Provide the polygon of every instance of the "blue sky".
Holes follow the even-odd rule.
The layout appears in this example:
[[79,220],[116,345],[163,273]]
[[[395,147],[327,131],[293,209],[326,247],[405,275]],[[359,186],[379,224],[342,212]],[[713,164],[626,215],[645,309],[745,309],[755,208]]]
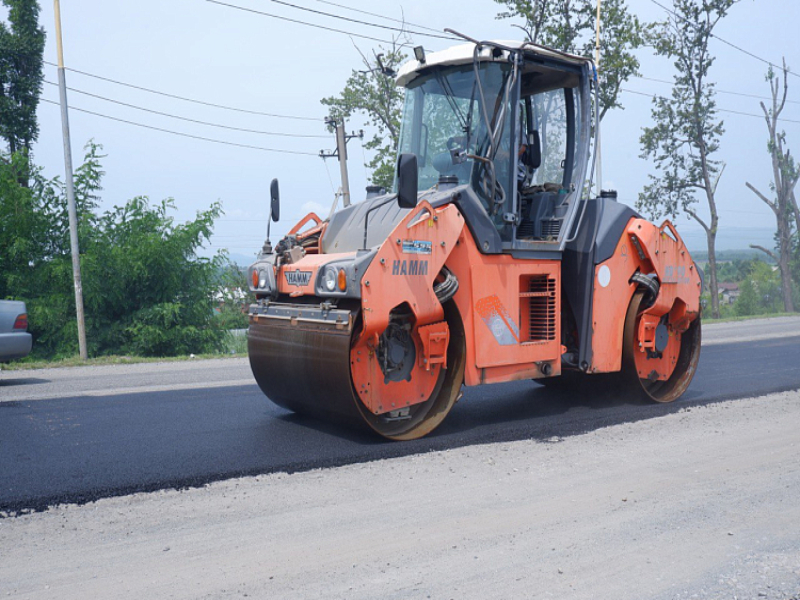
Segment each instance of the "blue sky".
[[[181,121],[70,92],[70,106],[189,135],[278,150],[274,152],[218,144],[137,127],[76,111],[70,113],[74,162],[79,163],[89,138],[105,146],[103,206],[109,208],[137,195],[175,199],[181,220],[217,201],[221,201],[226,214],[218,223],[210,249],[227,248],[232,254],[249,255],[257,251],[264,239],[270,179],[279,176],[283,201],[282,222],[273,228],[274,239],[310,209],[326,211],[340,182],[336,159],[325,162],[316,155],[335,146],[323,123],[326,112],[319,99],[340,92],[352,69],[361,66],[357,48],[369,53],[378,43],[196,0],[117,2],[97,0],[61,1],[66,65],[81,71],[206,102],[281,115],[273,117],[229,111],[147,93],[67,71],[69,87],[152,110],[236,128],[320,137],[283,137],[244,132]],[[747,180],[766,192],[771,176],[764,119],[724,111],[726,131],[718,157],[727,164],[718,190],[722,231],[734,246],[768,242],[764,233],[775,224],[773,214],[744,186]],[[741,0],[715,30],[720,37],[778,64],[783,56],[800,74],[800,53],[796,25],[800,10],[791,0]],[[516,39],[522,34],[509,21],[495,19],[502,7],[491,0],[386,1],[336,0],[338,4],[439,29],[450,27],[477,38]],[[626,109],[609,113],[603,123],[603,175],[606,186],[618,189],[622,201],[633,204],[653,167],[639,158],[641,128],[650,125],[650,98],[628,92],[622,97]],[[720,109],[760,115],[759,99],[736,94],[767,96],[766,65],[715,40],[711,50],[718,56],[710,77],[718,83]],[[48,175],[64,175],[59,108],[44,102],[39,108],[40,137],[33,154]],[[269,0],[226,0],[233,4],[363,35],[389,39],[390,32],[299,11]],[[784,115],[788,146],[800,150],[800,77],[790,76],[789,100]],[[350,143],[350,180],[354,201],[362,197],[367,175],[361,146],[356,139]],[[644,77],[670,81],[673,66],[644,48],[639,51]],[[388,25],[393,23],[340,8],[319,0],[298,0],[292,4]],[[56,63],[53,3],[43,2],[41,21],[48,34],[45,60]],[[650,0],[629,0],[629,8],[645,21],[663,18],[665,12]],[[670,85],[645,79],[632,79],[625,88],[647,94],[669,94]],[[698,226],[682,217],[676,223],[692,248],[702,246],[703,235]],[[430,51],[447,47],[451,42],[418,37],[413,40]],[[57,88],[45,83],[43,98],[57,100]],[[57,82],[56,68],[46,66],[46,81]],[[363,124],[354,120],[347,129],[359,129]]]

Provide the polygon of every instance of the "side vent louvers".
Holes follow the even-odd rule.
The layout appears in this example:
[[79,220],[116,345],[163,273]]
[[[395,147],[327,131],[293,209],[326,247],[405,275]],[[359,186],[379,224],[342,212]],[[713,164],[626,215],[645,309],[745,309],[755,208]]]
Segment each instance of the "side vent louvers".
[[555,340],[556,332],[556,280],[545,275],[521,276],[520,285],[520,342],[525,343],[543,342]]

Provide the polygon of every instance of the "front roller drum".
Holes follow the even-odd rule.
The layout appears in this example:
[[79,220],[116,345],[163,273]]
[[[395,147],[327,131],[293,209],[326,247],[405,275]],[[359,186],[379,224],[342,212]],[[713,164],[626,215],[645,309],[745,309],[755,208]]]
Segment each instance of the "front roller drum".
[[384,437],[395,440],[416,439],[429,433],[440,424],[458,399],[464,375],[466,346],[463,326],[454,303],[448,302],[444,313],[451,334],[447,352],[447,369],[442,369],[431,394],[426,400],[396,413],[372,414],[356,396],[351,378],[350,351],[358,332],[356,311],[337,311],[349,315],[347,319],[339,319],[339,326],[310,319],[291,318],[291,313],[302,314],[302,309],[286,309],[287,316],[278,318],[252,315],[248,332],[248,345],[250,364],[257,383],[266,396],[276,404],[291,411],[328,421],[368,427]]
[[252,315],[248,332],[248,349],[251,368],[258,385],[267,397],[276,404],[290,411],[330,421],[358,424],[362,419],[354,401],[350,379],[349,353],[352,325],[338,329],[331,325],[289,318],[278,318]]

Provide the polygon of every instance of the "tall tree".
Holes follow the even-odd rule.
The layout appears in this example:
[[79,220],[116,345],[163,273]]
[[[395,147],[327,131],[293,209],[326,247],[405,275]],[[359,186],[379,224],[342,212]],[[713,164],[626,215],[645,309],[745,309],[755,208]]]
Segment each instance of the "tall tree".
[[[698,222],[706,232],[708,251],[712,317],[720,317],[715,244],[719,220],[716,192],[725,165],[713,158],[720,145],[720,139],[724,132],[723,122],[718,119],[715,98],[715,85],[708,80],[708,73],[715,60],[708,50],[714,28],[737,0],[673,0],[673,9],[666,21],[654,26],[652,38],[656,53],[673,59],[676,71],[671,98],[653,97],[652,115],[655,126],[643,129],[641,140],[643,151],[640,157],[653,159],[658,174],[649,176],[650,182],[639,195],[637,206],[655,218],[666,216],[674,218],[681,212]],[[701,217],[696,209],[699,194],[704,198],[710,215],[708,219]]]
[[323,98],[320,103],[330,108],[330,116],[336,120],[347,119],[357,113],[366,117],[369,124],[375,128],[375,133],[363,148],[376,152],[373,158],[366,166],[372,170],[371,183],[389,188],[393,183],[395,161],[401,121],[403,93],[395,84],[394,71],[406,58],[401,45],[394,43],[388,48],[381,47],[370,57],[359,51],[365,70],[353,70],[340,95]]
[[[594,56],[596,23],[596,0],[494,0],[499,4],[507,8],[497,16],[501,19],[520,18],[524,19],[523,29],[530,41],[566,52],[586,56]],[[602,48],[599,73],[600,120],[604,117],[608,110],[621,106],[619,97],[621,85],[631,77],[638,74],[639,62],[633,51],[642,45],[644,28],[636,16],[628,12],[625,0],[604,0],[602,6],[600,43]]]
[[40,8],[37,0],[0,0],[9,9],[8,24],[0,22],[0,135],[6,140],[10,154],[23,150],[29,153],[32,143],[38,138],[38,126],[36,115],[43,78],[43,54],[45,42],[45,33],[38,23]]
[[781,278],[781,290],[785,312],[794,312],[791,266],[793,216],[798,222],[800,228],[800,214],[795,213],[792,201],[795,187],[800,177],[800,169],[786,147],[786,132],[778,129],[779,117],[785,106],[788,93],[788,71],[784,58],[783,67],[783,83],[770,66],[766,79],[770,86],[773,104],[768,108],[764,102],[760,103],[769,133],[769,139],[767,147],[772,163],[772,180],[770,187],[775,199],[770,198],[747,181],[746,186],[775,213],[777,229],[776,237],[778,256],[768,249],[758,246],[750,246],[762,250],[778,262]]

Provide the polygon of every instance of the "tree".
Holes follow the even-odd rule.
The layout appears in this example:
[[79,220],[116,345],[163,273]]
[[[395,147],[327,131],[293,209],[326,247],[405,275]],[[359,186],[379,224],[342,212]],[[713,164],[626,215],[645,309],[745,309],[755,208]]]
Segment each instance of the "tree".
[[[497,16],[501,19],[521,17],[526,23],[522,28],[530,41],[566,52],[586,56],[594,56],[596,21],[596,3],[592,0],[494,0],[508,9]],[[629,13],[624,0],[603,0],[601,20],[601,57],[599,73],[600,121],[608,110],[622,106],[619,99],[621,85],[631,77],[638,74],[639,62],[633,51],[642,45],[644,29],[636,16]]]
[[39,6],[37,0],[0,0],[9,10],[8,25],[0,22],[0,135],[6,140],[10,154],[23,150],[29,153],[32,143],[38,138],[38,126],[36,115],[43,78],[43,54],[45,42],[45,30],[38,26]]
[[774,267],[760,260],[755,260],[751,263],[749,272],[740,284],[740,295],[734,306],[734,312],[738,316],[775,313],[780,311],[780,301],[781,297],[779,277]]
[[374,157],[367,165],[372,171],[371,182],[389,189],[393,184],[395,163],[402,111],[403,91],[395,85],[394,71],[406,58],[401,45],[394,43],[388,48],[380,47],[373,57],[369,58],[359,50],[365,70],[353,70],[340,95],[323,98],[320,103],[330,108],[330,116],[337,120],[346,119],[357,113],[364,115],[370,124],[376,128],[375,134],[363,147],[368,150],[375,151]]
[[19,184],[21,179],[27,180],[29,172],[29,162],[23,154],[16,153],[12,155],[0,155],[0,299],[19,296],[33,269],[48,251],[49,243],[47,232],[48,222],[43,211],[40,195],[33,189]]
[[[658,176],[649,175],[650,182],[639,196],[637,207],[650,213],[654,220],[663,216],[675,218],[681,211],[700,224],[706,232],[709,262],[712,317],[719,318],[719,306],[715,244],[719,221],[716,190],[725,165],[713,159],[724,131],[723,122],[717,118],[714,84],[706,79],[714,60],[708,47],[714,28],[737,0],[673,0],[673,10],[666,21],[654,27],[652,37],[656,53],[673,59],[676,70],[671,98],[653,97],[652,116],[656,126],[643,129],[641,140],[643,151],[640,157],[654,160]],[[708,221],[700,216],[695,208],[698,193],[704,197],[710,214]]]
[[785,148],[786,138],[785,131],[778,131],[778,121],[786,103],[788,92],[788,70],[784,59],[783,66],[783,85],[770,66],[766,78],[770,86],[773,104],[768,109],[764,102],[760,103],[769,133],[769,140],[767,148],[771,158],[773,179],[769,186],[774,195],[773,201],[747,181],[746,186],[775,213],[777,227],[776,240],[778,256],[768,249],[757,246],[750,246],[763,251],[774,259],[778,263],[781,279],[781,291],[785,312],[794,312],[791,266],[792,252],[792,219],[793,213],[792,196],[800,175],[800,171],[789,150]]
[[[86,304],[87,335],[92,355],[123,354],[158,356],[219,351],[225,335],[223,320],[216,317],[214,295],[222,282],[231,281],[224,273],[228,261],[222,253],[209,258],[197,257],[197,251],[209,237],[222,208],[216,203],[186,223],[177,223],[171,215],[175,207],[172,199],[153,204],[146,197],[137,197],[104,213],[97,211],[103,173],[99,145],[89,143],[83,164],[76,170],[76,195],[82,240],[82,265]],[[30,187],[21,186],[16,179],[18,171],[28,169],[26,156],[19,152],[0,164],[0,297],[13,297],[27,301],[35,356],[47,358],[70,356],[77,352],[74,300],[65,192],[59,179],[47,180],[35,169]]]

